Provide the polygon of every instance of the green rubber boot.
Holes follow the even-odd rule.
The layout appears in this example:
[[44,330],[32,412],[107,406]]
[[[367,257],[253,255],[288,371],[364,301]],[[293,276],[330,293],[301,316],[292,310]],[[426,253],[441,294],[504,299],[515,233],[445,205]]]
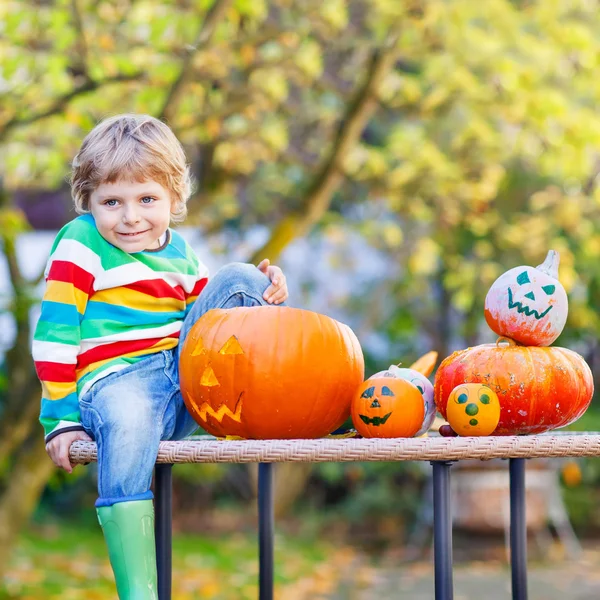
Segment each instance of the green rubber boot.
[[157,578],[154,527],[154,512],[152,499],[117,503],[111,506],[98,507],[97,512],[107,545],[111,565],[114,573],[119,600],[157,600]]

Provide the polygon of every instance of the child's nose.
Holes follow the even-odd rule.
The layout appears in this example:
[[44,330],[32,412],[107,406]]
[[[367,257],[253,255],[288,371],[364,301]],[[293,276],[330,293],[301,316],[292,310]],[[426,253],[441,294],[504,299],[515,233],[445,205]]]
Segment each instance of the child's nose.
[[123,216],[123,221],[126,223],[135,223],[139,222],[140,218],[138,213],[135,207],[126,207]]

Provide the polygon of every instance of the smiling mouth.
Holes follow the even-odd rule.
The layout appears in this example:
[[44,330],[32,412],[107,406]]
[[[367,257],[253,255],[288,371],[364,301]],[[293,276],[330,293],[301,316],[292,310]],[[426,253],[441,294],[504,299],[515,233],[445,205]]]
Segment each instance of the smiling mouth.
[[118,235],[131,238],[138,236],[145,233],[149,231],[150,230],[144,230],[144,231],[129,233],[117,232]]
[[521,302],[513,300],[513,295],[512,290],[508,286],[508,306],[510,310],[516,308],[518,313],[523,313],[527,316],[534,316],[535,319],[538,320],[542,319],[552,308],[552,304],[545,310],[541,314],[540,312],[525,305]]

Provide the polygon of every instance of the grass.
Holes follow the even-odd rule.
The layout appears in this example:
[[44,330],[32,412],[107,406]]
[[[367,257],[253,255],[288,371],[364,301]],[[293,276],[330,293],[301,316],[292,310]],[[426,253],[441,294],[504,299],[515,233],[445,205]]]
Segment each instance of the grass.
[[[72,525],[51,524],[32,528],[24,536],[13,554],[7,573],[2,598],[18,598],[22,600],[80,600],[114,599],[116,595],[112,574],[100,529],[77,528]],[[211,599],[236,600],[255,599],[258,594],[258,543],[256,534],[240,532],[218,538],[187,535],[175,536],[173,542],[173,600]],[[313,540],[277,533],[275,543],[276,599],[297,600],[324,598],[336,589],[342,572],[347,571],[354,558],[353,550],[336,547],[324,540]]]

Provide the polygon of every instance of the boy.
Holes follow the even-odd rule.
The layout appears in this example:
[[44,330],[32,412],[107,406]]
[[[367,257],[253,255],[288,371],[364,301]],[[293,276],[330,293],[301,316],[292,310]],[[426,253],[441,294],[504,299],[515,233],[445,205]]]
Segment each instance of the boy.
[[46,288],[31,350],[43,392],[40,420],[45,430],[46,450],[55,464],[70,473],[69,448],[73,441],[95,439],[98,446],[98,516],[106,540],[120,598],[143,600],[157,598],[151,478],[160,440],[178,440],[190,434],[198,427],[185,408],[178,383],[178,350],[195,321],[209,309],[283,303],[288,295],[283,271],[264,260],[257,266],[236,263],[222,268],[209,283],[207,270],[187,243],[168,224],[183,220],[190,191],[190,177],[183,150],[170,128],[151,116],[126,114],[104,120],[88,134],[73,162],[71,185],[75,208],[80,215],[61,229],[54,243],[46,269]]

